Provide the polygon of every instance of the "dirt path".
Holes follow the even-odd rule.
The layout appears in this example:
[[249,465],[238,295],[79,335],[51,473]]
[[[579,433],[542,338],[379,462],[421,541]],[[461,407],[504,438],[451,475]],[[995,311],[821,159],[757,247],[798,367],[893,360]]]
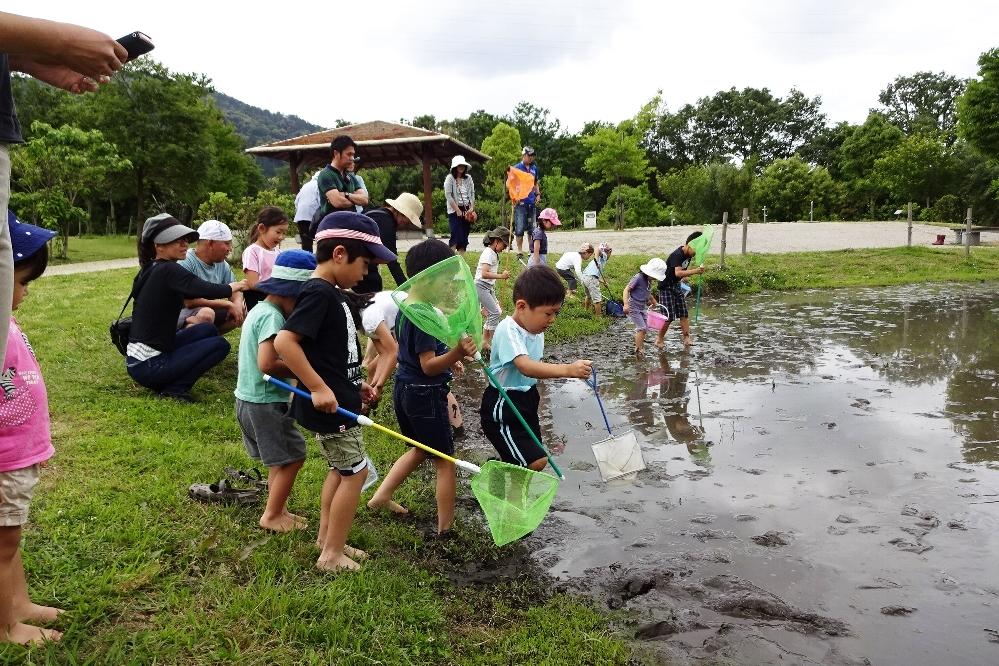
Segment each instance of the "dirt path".
[[[747,233],[747,251],[765,253],[838,250],[857,248],[897,247],[906,245],[906,224],[902,222],[837,222],[748,224]],[[695,227],[679,226],[628,229],[624,231],[590,230],[561,230],[551,233],[549,241],[550,254],[557,255],[576,248],[583,242],[607,242],[619,253],[639,254],[664,256],[683,241]],[[50,266],[44,276],[65,275],[138,267],[136,258],[121,259]],[[913,226],[913,245],[928,246],[944,228],[918,224]],[[741,250],[741,225],[729,225],[726,252],[737,255]],[[423,238],[414,233],[411,238],[399,239],[398,250],[405,251]],[[721,230],[718,224],[712,246],[712,253],[719,253],[721,246]],[[472,234],[469,249],[475,251],[481,249],[482,234]],[[299,247],[293,238],[288,238],[283,245],[285,249]],[[955,234],[948,232],[948,243],[953,241]],[[447,234],[437,236],[446,242]]]

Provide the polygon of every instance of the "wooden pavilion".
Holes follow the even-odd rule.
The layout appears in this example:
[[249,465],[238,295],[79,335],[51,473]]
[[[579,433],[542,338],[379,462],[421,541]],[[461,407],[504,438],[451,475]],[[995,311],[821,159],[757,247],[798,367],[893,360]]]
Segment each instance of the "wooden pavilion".
[[449,165],[454,155],[462,154],[469,163],[483,163],[491,158],[481,152],[445,134],[397,123],[381,121],[370,121],[326,130],[250,148],[245,151],[252,155],[282,160],[289,163],[292,192],[297,193],[300,187],[300,170],[330,164],[330,143],[335,136],[346,134],[355,141],[361,166],[366,167],[421,165],[423,178],[424,228],[432,233],[433,215],[431,202],[433,187],[430,171],[432,165]]

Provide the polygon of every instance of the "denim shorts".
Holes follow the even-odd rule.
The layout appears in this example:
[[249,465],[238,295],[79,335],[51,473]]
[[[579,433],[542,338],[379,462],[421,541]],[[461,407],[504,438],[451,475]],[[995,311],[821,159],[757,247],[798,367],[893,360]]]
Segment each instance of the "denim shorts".
[[514,235],[518,237],[533,233],[536,223],[537,212],[534,204],[527,204],[521,203],[514,207]]

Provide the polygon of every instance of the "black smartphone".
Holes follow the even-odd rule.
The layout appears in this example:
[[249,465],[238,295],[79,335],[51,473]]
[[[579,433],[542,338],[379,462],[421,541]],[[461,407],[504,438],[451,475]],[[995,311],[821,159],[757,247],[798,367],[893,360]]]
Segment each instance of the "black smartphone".
[[116,40],[120,44],[127,49],[128,55],[126,62],[133,60],[153,50],[154,44],[148,36],[141,32],[136,31]]

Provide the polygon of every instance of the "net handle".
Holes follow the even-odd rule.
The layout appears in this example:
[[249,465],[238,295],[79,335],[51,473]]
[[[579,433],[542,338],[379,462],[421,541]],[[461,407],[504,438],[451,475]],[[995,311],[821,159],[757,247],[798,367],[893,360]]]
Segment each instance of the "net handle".
[[597,384],[597,370],[595,366],[592,369],[592,381],[586,383],[590,384],[593,389],[599,407],[609,436],[613,436],[602,400],[600,396]]
[[561,470],[555,462],[550,453],[543,445],[532,429],[528,424],[512,400],[490,370],[488,366],[483,359],[480,352],[476,352],[475,358],[479,362],[491,384],[496,388],[519,421],[534,442],[545,454],[549,463],[559,479],[564,481],[565,477]]
[[[432,448],[375,422],[366,416],[357,414],[338,406],[337,413],[355,420],[359,425],[371,427],[384,433],[408,443],[430,454],[441,458],[454,464],[458,467],[473,474],[479,474],[481,471],[480,467],[466,461],[460,460]],[[303,389],[291,385],[267,374],[263,374],[264,381],[292,392],[306,399],[311,399],[311,394]]]

